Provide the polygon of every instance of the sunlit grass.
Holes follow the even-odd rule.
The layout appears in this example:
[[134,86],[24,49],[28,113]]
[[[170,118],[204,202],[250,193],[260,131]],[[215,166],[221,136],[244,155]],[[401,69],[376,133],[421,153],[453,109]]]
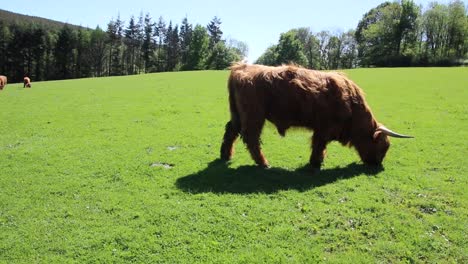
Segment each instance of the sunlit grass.
[[273,168],[267,171],[256,168],[241,142],[237,142],[234,160],[227,165],[217,160],[225,123],[229,117],[226,86],[227,72],[214,71],[154,74],[136,76],[35,83],[32,89],[23,89],[21,84],[9,84],[0,94],[0,262],[120,262],[277,263],[281,262],[310,263],[325,261],[350,263],[377,262],[467,262],[467,204],[468,104],[468,70],[464,68],[423,68],[419,69],[362,69],[346,71],[366,92],[368,102],[378,120],[393,130],[415,136],[412,140],[393,139],[382,172],[362,166],[355,151],[334,143],[330,144],[322,172],[313,175],[305,168],[310,154],[310,131],[290,130],[283,139],[270,124],[266,126],[262,137],[264,151]]

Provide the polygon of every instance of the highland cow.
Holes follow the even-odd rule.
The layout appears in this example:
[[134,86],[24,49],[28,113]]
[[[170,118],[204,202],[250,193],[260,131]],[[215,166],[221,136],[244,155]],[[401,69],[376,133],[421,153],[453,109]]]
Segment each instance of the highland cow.
[[0,90],[4,90],[2,89],[6,86],[7,82],[7,77],[3,75],[0,75]]
[[24,77],[24,84],[23,88],[31,88],[31,81],[29,77]]
[[331,72],[322,72],[310,70],[293,65],[286,65],[275,67],[238,63],[231,66],[231,72],[228,82],[229,102],[231,117],[225,128],[225,132],[221,148],[221,159],[230,160],[234,151],[233,144],[240,134],[253,159],[259,166],[270,167],[261,150],[260,136],[266,119],[274,124],[281,136],[285,136],[287,130],[291,127],[302,127],[313,130],[312,143],[312,153],[309,161],[313,168],[320,168],[323,161],[327,144],[335,140],[346,146],[354,147],[365,164],[380,165],[385,156],[390,145],[388,136],[404,138],[410,138],[411,136],[402,135],[392,131],[376,121],[364,97],[363,91],[343,73]]

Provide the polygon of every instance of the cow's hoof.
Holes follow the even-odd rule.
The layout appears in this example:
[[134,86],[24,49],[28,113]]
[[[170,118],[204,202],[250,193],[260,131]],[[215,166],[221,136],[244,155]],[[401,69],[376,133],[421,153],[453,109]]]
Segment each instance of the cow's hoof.
[[226,161],[230,161],[232,159],[232,155],[223,153],[220,155],[220,159]]
[[321,168],[321,166],[319,165],[310,164],[309,163],[308,168],[312,174],[318,174],[320,172]]

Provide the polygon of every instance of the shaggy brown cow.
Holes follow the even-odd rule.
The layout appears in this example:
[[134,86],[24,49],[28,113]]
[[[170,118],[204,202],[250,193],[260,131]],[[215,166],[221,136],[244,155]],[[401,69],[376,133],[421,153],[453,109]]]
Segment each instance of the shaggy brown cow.
[[24,77],[24,84],[23,88],[28,87],[26,88],[31,88],[31,81],[29,77]]
[[254,160],[259,166],[270,167],[261,150],[260,143],[260,136],[265,120],[272,122],[276,127],[280,135],[284,136],[289,127],[304,127],[314,131],[312,138],[312,153],[309,161],[314,168],[320,168],[325,154],[326,145],[331,141],[336,140],[342,144],[355,147],[363,162],[367,164],[380,165],[385,156],[390,144],[387,136],[406,138],[410,137],[393,132],[377,122],[365,100],[363,91],[342,73],[313,71],[292,65],[286,65],[275,67],[237,63],[232,66],[228,84],[231,119],[227,124],[221,148],[221,158],[227,160],[231,159],[233,152],[233,144],[240,134]]
[[2,75],[0,75],[0,90],[4,90],[2,89],[6,86],[7,82],[7,77]]

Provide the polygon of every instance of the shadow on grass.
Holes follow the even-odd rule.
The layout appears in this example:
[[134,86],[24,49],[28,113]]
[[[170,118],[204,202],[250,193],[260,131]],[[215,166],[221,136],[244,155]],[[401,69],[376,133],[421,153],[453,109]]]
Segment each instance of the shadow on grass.
[[229,168],[227,163],[219,159],[209,162],[208,167],[196,173],[179,178],[176,183],[176,186],[183,191],[191,193],[204,193],[208,192],[217,193],[237,193],[241,194],[256,193],[274,193],[281,190],[286,190],[293,189],[303,191],[360,175],[375,175],[384,170],[382,167],[369,167],[361,164],[353,163],[345,167],[341,167],[330,169],[324,169],[319,172],[314,172],[307,166],[302,167],[293,171],[277,168],[263,169],[253,165],[236,168]]

